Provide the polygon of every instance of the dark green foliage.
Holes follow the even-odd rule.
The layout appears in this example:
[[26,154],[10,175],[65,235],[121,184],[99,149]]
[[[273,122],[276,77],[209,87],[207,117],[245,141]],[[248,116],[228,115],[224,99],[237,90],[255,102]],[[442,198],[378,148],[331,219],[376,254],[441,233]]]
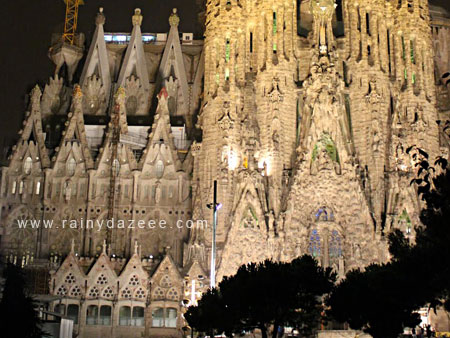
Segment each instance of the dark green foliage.
[[225,333],[228,337],[233,333],[238,333],[260,329],[264,338],[268,336],[269,327],[273,327],[271,336],[275,337],[279,327],[290,326],[298,329],[304,334],[310,334],[318,327],[321,318],[322,306],[321,297],[331,291],[335,280],[335,274],[329,269],[322,269],[312,257],[306,255],[288,263],[273,262],[270,259],[258,264],[253,263],[241,266],[234,276],[224,278],[217,289],[210,291],[203,296],[197,307],[191,307],[185,316],[191,326],[199,331],[206,332]]
[[0,335],[4,338],[39,338],[45,336],[40,327],[41,322],[37,312],[34,306],[33,299],[27,295],[25,288],[25,279],[22,269],[13,265],[8,265],[4,272],[6,280],[3,293],[3,297],[0,303]]
[[[413,246],[406,245],[402,233],[395,233],[390,236],[390,249],[395,261],[415,271],[417,286],[417,296],[423,304],[429,303],[432,307],[443,305],[450,309],[450,236],[450,171],[447,170],[448,164],[445,159],[439,158],[432,168],[425,159],[418,164],[418,178],[413,181],[418,187],[421,197],[425,203],[425,207],[420,215],[423,226],[417,229],[416,242]],[[437,169],[440,174],[436,175]]]
[[330,313],[333,318],[341,322],[348,322],[353,329],[363,329],[375,338],[396,338],[402,332],[404,327],[411,327],[420,323],[419,315],[411,313],[419,307],[414,297],[414,280],[412,282],[397,263],[389,263],[382,265],[369,265],[364,272],[357,270],[350,271],[342,282],[335,289],[328,302],[331,308]]
[[413,312],[421,307],[429,305],[433,307],[443,305],[450,310],[450,191],[450,173],[447,169],[449,163],[440,157],[434,164],[435,168],[429,165],[427,154],[419,149],[408,149],[416,163],[417,178],[412,181],[425,205],[421,215],[422,226],[416,229],[416,241],[412,245],[400,230],[389,233],[389,248],[393,258],[389,264],[369,266],[364,272],[358,271],[350,271],[345,278],[336,288],[328,302],[331,307],[330,313],[337,321],[348,322],[353,329],[363,329],[374,337],[393,338],[402,333],[404,327],[412,327],[419,322],[418,315]]

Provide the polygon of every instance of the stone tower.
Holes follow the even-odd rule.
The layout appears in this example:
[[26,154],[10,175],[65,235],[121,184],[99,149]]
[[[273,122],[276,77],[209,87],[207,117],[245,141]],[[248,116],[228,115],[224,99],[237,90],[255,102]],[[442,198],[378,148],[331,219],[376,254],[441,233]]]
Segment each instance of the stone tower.
[[[240,265],[269,258],[284,262],[307,253],[313,256],[325,267],[332,267],[342,278],[348,270],[389,259],[385,235],[398,228],[413,242],[415,226],[420,225],[421,202],[411,181],[422,148],[433,158],[450,147],[435,121],[450,117],[445,56],[449,39],[450,15],[435,9],[432,22],[427,0],[209,0],[205,2],[205,40],[195,40],[193,34],[184,32],[176,8],[170,13],[168,33],[142,33],[143,14],[136,8],[130,33],[110,33],[102,8],[98,13],[94,35],[79,79],[75,59],[56,58],[57,72],[42,91],[37,87],[30,94],[30,103],[17,143],[13,148],[7,166],[1,168],[0,201],[0,252],[9,262],[41,271],[46,292],[57,297],[48,308],[73,319],[78,336],[179,337],[184,325],[182,304],[193,304],[209,286],[212,231],[213,182],[218,181],[219,215],[217,233],[217,280],[234,273]],[[21,228],[20,223],[49,221],[54,227]],[[110,230],[107,225],[111,217],[121,222]]]
[[[213,181],[217,179],[219,186],[218,200],[224,205],[219,214],[218,232],[219,278],[243,263],[266,258],[287,259],[306,252],[314,253],[325,265],[333,265],[343,273],[350,267],[388,258],[382,235],[395,226],[410,233],[419,220],[420,203],[409,182],[414,173],[407,153],[410,147],[421,147],[434,156],[439,152],[435,87],[433,83],[432,43],[427,1],[348,1],[320,0],[300,2],[310,17],[311,25],[307,37],[297,36],[298,22],[296,2],[274,1],[255,2],[237,1],[207,1],[204,99],[198,123],[203,132],[203,141],[196,147],[193,185],[194,217],[212,221],[206,205],[211,202]],[[341,16],[342,32],[336,29],[337,16]],[[205,232],[206,247],[210,247],[210,232]],[[346,265],[337,258],[346,256]]]
[[[198,217],[211,219],[205,205],[212,200],[212,181],[218,180],[218,199],[223,205],[219,215],[218,238],[219,257],[235,227],[240,227],[248,222],[252,223],[249,228],[273,229],[281,211],[282,179],[284,171],[292,168],[296,144],[296,111],[297,97],[295,81],[296,77],[296,59],[294,54],[296,37],[296,2],[278,0],[261,2],[220,0],[207,2],[207,11],[205,41],[205,75],[204,104],[198,121],[203,133],[202,147],[196,157],[194,173],[194,199],[201,210],[195,209]],[[249,255],[241,253],[243,261],[250,261],[261,255],[271,256],[262,249]],[[256,242],[264,245],[269,232],[265,232]]]
[[[355,147],[364,174],[367,179],[366,194],[377,229],[381,229],[396,211],[393,205],[392,186],[399,185],[396,164],[404,156],[408,147],[416,145],[436,155],[438,150],[438,131],[434,122],[436,117],[432,54],[432,44],[427,1],[417,0],[402,0],[398,1],[367,1],[363,3],[352,1],[343,1],[343,11],[346,39],[346,43],[341,53],[342,71],[347,89],[346,104],[350,113]],[[418,213],[417,202],[413,213]],[[400,184],[407,188],[406,180]],[[364,115],[357,111],[365,111]]]

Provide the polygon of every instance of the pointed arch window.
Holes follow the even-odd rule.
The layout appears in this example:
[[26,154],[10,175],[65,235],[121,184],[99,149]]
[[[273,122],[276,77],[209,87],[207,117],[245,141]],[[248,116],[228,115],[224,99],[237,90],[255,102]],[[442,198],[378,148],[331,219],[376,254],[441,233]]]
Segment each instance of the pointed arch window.
[[24,186],[24,182],[22,179],[19,184],[19,194],[21,195],[23,194]]
[[308,250],[310,255],[314,257],[320,257],[322,252],[321,247],[321,238],[317,229],[313,229],[311,232],[309,240],[309,245]]
[[67,316],[68,318],[73,320],[75,325],[78,324],[79,310],[79,306],[76,304],[69,304],[67,310]]
[[40,180],[39,182],[38,180],[36,184],[36,189],[35,194],[38,195],[40,194],[41,184]]
[[12,187],[11,192],[12,194],[16,194],[17,188],[17,181],[13,181],[12,183]]
[[31,173],[33,162],[31,157],[27,157],[24,163],[23,170],[26,175],[29,175]]
[[119,325],[122,326],[130,326],[131,324],[131,307],[129,306],[122,306],[119,311]]
[[163,162],[162,160],[158,160],[156,164],[155,171],[156,169],[156,176],[158,179],[163,177],[165,167]]
[[89,305],[86,311],[86,324],[89,325],[97,325],[98,323],[98,314],[99,310],[97,305]]
[[162,308],[154,308],[152,312],[152,326],[155,327],[164,327],[164,309]]
[[54,312],[57,313],[62,314],[60,315],[65,315],[65,305],[63,304],[56,304],[54,307]]
[[167,308],[166,311],[165,326],[171,328],[175,328],[177,323],[177,309],[175,308]]
[[314,216],[316,221],[334,221],[334,214],[332,210],[324,206],[320,208],[319,208],[315,214]]
[[103,305],[100,307],[100,311],[99,324],[100,325],[108,326],[111,325],[111,315],[112,313],[111,306],[107,305]]
[[342,256],[342,247],[341,238],[339,232],[335,230],[333,230],[331,234],[330,240],[329,243],[329,257],[332,258],[338,258]]
[[70,158],[67,163],[66,167],[67,175],[69,176],[73,176],[75,174],[76,166],[77,164],[75,159],[74,158]]
[[145,324],[144,315],[145,311],[144,307],[138,306],[134,306],[132,312],[132,319],[131,324],[132,326],[136,326],[143,327]]

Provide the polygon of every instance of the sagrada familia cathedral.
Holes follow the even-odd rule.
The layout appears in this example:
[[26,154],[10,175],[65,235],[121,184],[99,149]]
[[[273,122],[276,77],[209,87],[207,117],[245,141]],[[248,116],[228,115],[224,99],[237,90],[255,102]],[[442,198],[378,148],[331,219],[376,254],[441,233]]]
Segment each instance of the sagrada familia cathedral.
[[[0,201],[0,230],[2,259],[26,267],[52,310],[73,319],[75,332],[81,337],[180,337],[183,325],[183,305],[194,303],[209,286],[213,223],[212,205],[215,180],[217,185],[218,212],[216,238],[216,280],[234,273],[240,265],[270,259],[287,261],[307,253],[343,277],[348,270],[389,259],[385,235],[398,228],[413,240],[415,226],[419,225],[421,204],[411,180],[415,174],[411,155],[418,147],[433,156],[448,154],[449,144],[437,121],[450,118],[450,91],[444,84],[450,68],[450,16],[442,9],[430,6],[426,0],[208,0],[203,4],[204,40],[178,30],[180,19],[176,10],[169,16],[170,32],[154,34],[140,32],[143,15],[138,8],[132,17],[132,34],[105,32],[106,18],[101,8],[95,20],[96,28],[86,56],[83,35],[77,35],[73,44],[62,43],[59,35],[48,53],[57,68],[45,88],[34,87],[19,138],[1,172]],[[104,225],[115,219],[114,227]]]

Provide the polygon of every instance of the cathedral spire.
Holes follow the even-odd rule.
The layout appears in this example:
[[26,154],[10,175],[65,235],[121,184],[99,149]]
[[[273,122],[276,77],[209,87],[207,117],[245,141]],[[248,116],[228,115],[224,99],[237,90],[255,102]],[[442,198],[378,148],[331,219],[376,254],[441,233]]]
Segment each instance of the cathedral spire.
[[168,106],[168,100],[169,96],[165,87],[163,87],[157,96],[158,100],[158,105],[155,116],[154,122],[152,126],[148,144],[144,151],[144,155],[141,160],[141,165],[143,166],[148,165],[154,161],[158,153],[162,152],[165,162],[174,165],[176,171],[180,170],[182,166],[178,157],[171,128]]
[[[174,87],[169,85],[169,82],[175,82],[181,90],[181,97],[183,101],[182,108],[185,111],[177,112],[177,114],[187,113],[187,104],[189,100],[189,89],[180,41],[178,27],[180,20],[177,13],[177,9],[175,7],[169,19],[169,22],[171,27],[159,70],[159,77],[158,82],[160,87]],[[172,90],[168,93],[172,96],[178,96],[177,90]]]
[[81,87],[85,90],[92,85],[91,82],[95,80],[99,79],[101,84],[101,89],[97,87],[95,95],[102,95],[104,100],[109,95],[111,88],[111,79],[108,56],[105,40],[104,33],[105,16],[103,12],[103,8],[100,8],[96,18],[96,27],[90,48],[80,81]]
[[65,168],[69,157],[81,164],[87,169],[92,169],[94,166],[94,162],[92,158],[86,136],[83,114],[83,93],[81,88],[79,85],[75,85],[73,92],[71,113],[69,112],[65,130],[63,131],[63,135],[59,147],[56,148],[56,153],[52,159],[55,162]]
[[20,153],[24,151],[24,148],[30,145],[36,151],[36,155],[38,155],[42,168],[46,168],[50,167],[50,162],[48,153],[45,144],[45,140],[42,128],[41,103],[41,98],[42,92],[37,84],[33,89],[30,95],[30,103],[29,110],[26,114],[27,117],[23,123],[24,125],[23,129],[19,131],[20,138],[17,143],[13,148],[13,151],[10,160],[15,161],[20,159]]
[[133,29],[129,44],[126,51],[123,64],[122,65],[118,80],[118,85],[122,87],[126,87],[126,82],[132,75],[138,78],[143,89],[148,92],[150,88],[147,65],[146,64],[146,59],[143,46],[141,27],[143,17],[139,8],[137,8],[132,18]]

